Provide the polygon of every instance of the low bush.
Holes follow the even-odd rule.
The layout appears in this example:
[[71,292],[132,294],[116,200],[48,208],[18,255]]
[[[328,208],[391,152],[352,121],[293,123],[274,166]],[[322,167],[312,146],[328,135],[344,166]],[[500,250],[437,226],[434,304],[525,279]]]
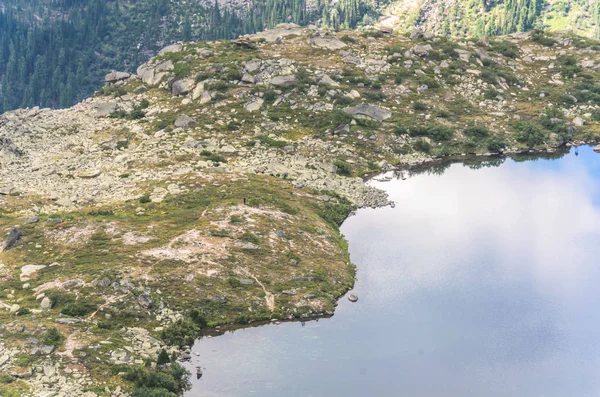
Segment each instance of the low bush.
[[350,165],[346,162],[342,160],[337,160],[333,162],[336,168],[336,172],[338,175],[347,176],[351,176],[352,174],[352,169]]

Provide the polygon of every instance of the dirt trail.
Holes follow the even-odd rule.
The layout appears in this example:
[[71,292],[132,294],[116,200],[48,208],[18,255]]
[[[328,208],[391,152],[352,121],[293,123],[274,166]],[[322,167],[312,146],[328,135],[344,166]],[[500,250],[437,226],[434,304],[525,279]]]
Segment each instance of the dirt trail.
[[252,278],[253,279],[260,285],[263,290],[265,294],[265,300],[267,305],[271,312],[273,312],[275,308],[275,298],[273,294],[269,292],[263,284],[259,281],[257,277],[256,277],[247,270],[242,268],[238,269],[247,276]]

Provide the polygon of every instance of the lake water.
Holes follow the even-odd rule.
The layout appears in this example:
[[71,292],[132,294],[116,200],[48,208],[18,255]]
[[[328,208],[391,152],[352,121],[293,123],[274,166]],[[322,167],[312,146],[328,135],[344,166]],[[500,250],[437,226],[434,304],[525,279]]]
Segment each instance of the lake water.
[[395,208],[364,209],[348,219],[341,229],[349,242],[351,260],[359,267],[355,292],[360,298],[356,304],[342,298],[333,318],[303,323],[287,323],[244,329],[196,342],[191,368],[200,365],[205,373],[186,396],[297,396],[518,397],[522,396],[573,397],[600,396],[600,155],[583,146],[576,157],[573,151],[560,159],[519,162],[510,159],[491,161],[498,167],[478,167],[455,164],[399,180],[371,183],[386,190],[397,204]]

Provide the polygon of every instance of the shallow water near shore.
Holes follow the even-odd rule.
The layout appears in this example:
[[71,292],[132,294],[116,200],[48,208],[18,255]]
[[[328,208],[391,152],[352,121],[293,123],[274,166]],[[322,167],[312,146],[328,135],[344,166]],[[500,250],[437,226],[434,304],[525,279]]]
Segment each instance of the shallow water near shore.
[[590,147],[581,147],[558,159],[526,161],[495,159],[469,164],[438,165],[420,173],[413,172],[406,180],[372,181],[372,185],[385,189],[396,204],[396,208],[362,209],[344,223],[342,231],[348,240],[351,258],[358,268],[355,292],[360,298],[356,304],[342,298],[333,318],[248,328],[197,341],[188,368],[202,367],[204,374],[200,380],[193,379],[193,389],[185,396],[415,396],[422,397],[507,396],[600,396],[600,345],[598,341],[600,288],[600,158]]

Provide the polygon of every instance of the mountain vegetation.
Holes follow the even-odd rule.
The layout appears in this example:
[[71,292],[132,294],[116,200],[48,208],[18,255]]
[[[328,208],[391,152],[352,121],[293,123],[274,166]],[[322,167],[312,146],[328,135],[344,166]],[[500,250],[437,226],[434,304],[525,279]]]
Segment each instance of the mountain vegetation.
[[354,28],[367,15],[373,16],[366,22],[372,22],[377,14],[375,6],[366,0],[342,0],[335,3],[325,0],[309,6],[305,0],[263,0],[221,5],[216,1],[189,1],[147,0],[135,1],[113,0],[70,0],[40,1],[6,0],[0,14],[0,112],[21,107],[39,106],[57,108],[66,107],[88,96],[103,83],[103,76],[111,69],[132,71],[164,45],[176,41],[228,39],[244,34],[263,30],[280,22],[294,22],[302,25],[314,22],[338,28]]

